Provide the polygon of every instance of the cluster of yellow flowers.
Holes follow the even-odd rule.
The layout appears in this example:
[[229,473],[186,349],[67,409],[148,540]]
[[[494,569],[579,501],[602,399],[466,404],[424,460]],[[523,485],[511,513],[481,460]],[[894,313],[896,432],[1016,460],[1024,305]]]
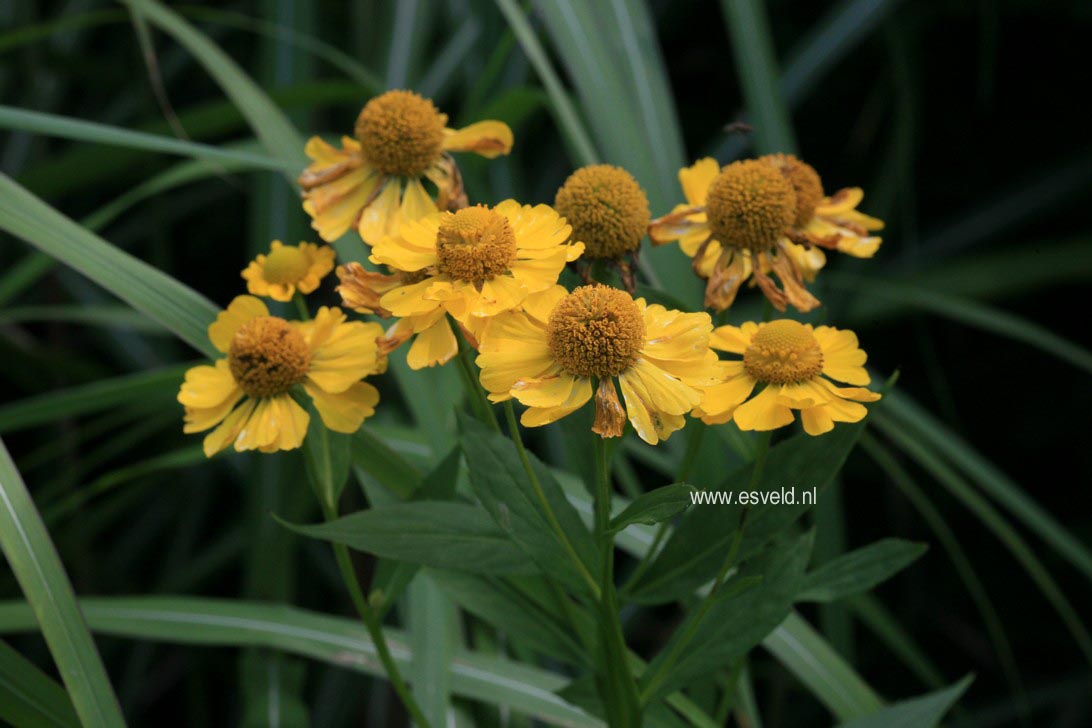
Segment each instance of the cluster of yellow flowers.
[[[357,118],[355,138],[343,137],[340,150],[315,137],[305,147],[312,162],[299,178],[305,209],[321,239],[332,242],[353,229],[370,248],[371,270],[355,261],[337,267],[338,292],[347,309],[394,320],[386,329],[376,322],[348,321],[341,309],[321,307],[313,320],[289,321],[272,315],[257,295],[284,302],[314,291],[336,263],[332,247],[307,243],[288,247],[277,241],[243,271],[250,295],[237,297],[209,328],[210,340],[226,358],[188,371],[178,398],[185,407],[185,432],[207,431],[204,450],[209,456],[227,447],[268,452],[300,447],[310,422],[300,394],[308,395],[326,428],[353,433],[374,412],[379,392],[363,379],[385,371],[387,354],[412,339],[406,358],[413,369],[445,364],[458,354],[460,335],[476,350],[481,383],[493,403],[513,399],[525,406],[524,426],[544,426],[595,400],[594,432],[603,437],[622,436],[627,419],[641,438],[652,445],[684,426],[687,414],[714,425],[732,420],[743,430],[770,430],[791,424],[798,410],[805,432],[816,435],[865,416],[864,402],[880,399],[867,386],[866,357],[852,332],[785,319],[714,328],[710,314],[677,311],[633,296],[637,254],[646,231],[655,246],[676,241],[706,283],[706,308],[726,310],[748,279],[780,310],[812,311],[820,302],[804,287],[825,264],[824,248],[870,258],[880,245],[881,222],[856,211],[863,192],[847,188],[827,197],[815,169],[790,155],[772,155],[723,166],[708,157],[678,172],[685,202],[663,217],[652,220],[646,195],[630,174],[617,166],[595,165],[576,170],[557,192],[554,205],[469,205],[452,152],[469,150],[489,158],[511,151],[513,133],[500,121],[484,121],[456,131],[429,100],[409,91],[391,91],[370,100]],[[592,281],[593,261],[617,268],[623,289]],[[586,284],[569,291],[557,282],[570,262],[580,267]],[[719,350],[740,358],[720,359]]]

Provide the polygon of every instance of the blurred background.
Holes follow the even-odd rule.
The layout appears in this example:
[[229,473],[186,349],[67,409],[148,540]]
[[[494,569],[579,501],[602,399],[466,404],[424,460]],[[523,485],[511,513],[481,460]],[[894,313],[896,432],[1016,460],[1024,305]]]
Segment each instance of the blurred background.
[[[460,157],[471,200],[548,202],[574,167],[599,159],[629,168],[647,188],[655,216],[682,200],[676,170],[705,155],[729,160],[768,151],[794,151],[820,171],[828,193],[846,185],[865,188],[863,211],[887,221],[883,247],[871,262],[834,257],[816,285],[825,321],[857,331],[878,377],[899,370],[898,393],[887,399],[841,478],[815,511],[818,562],[888,535],[930,543],[928,555],[869,596],[801,612],[878,693],[895,699],[920,694],[976,673],[952,726],[1092,725],[1092,651],[1082,623],[1092,612],[1092,501],[1087,495],[1092,453],[1084,443],[1092,397],[1088,315],[1080,309],[1092,277],[1092,145],[1085,103],[1092,4],[1085,2],[848,0],[843,2],[605,0],[600,3],[463,0],[268,1],[170,5],[247,71],[305,135],[348,133],[363,102],[385,88],[411,88],[433,98],[456,126],[491,117],[511,124],[517,141],[512,155],[494,162]],[[88,595],[186,594],[289,602],[321,611],[348,613],[325,548],[288,535],[268,518],[269,509],[304,521],[314,517],[297,459],[228,457],[205,463],[197,439],[184,437],[174,393],[193,351],[83,278],[4,235],[0,243],[0,432],[36,499],[78,592]],[[40,198],[224,306],[243,289],[239,271],[272,240],[313,240],[293,185],[269,170],[187,166],[179,158],[64,126],[66,118],[259,153],[246,118],[191,53],[158,28],[134,22],[124,6],[109,2],[16,0],[0,5],[0,168]],[[259,725],[270,676],[313,725],[396,724],[399,712],[383,685],[326,665],[256,650],[203,648],[103,637],[99,645],[133,724]],[[831,721],[821,703],[761,649],[749,665],[764,726],[822,725]],[[378,422],[405,453],[421,445],[403,391],[388,378]],[[694,306],[701,290],[676,248],[646,254],[665,292]],[[632,642],[649,650],[673,627],[673,609],[627,613]],[[629,452],[636,483],[660,484],[656,457],[635,446]],[[45,669],[53,669],[40,637],[10,638]],[[759,294],[751,291],[729,314],[733,322],[759,315]],[[539,432],[535,448],[559,458],[564,444]],[[17,600],[19,587],[0,569],[0,597]],[[505,717],[471,713],[479,724],[503,724]],[[741,119],[755,130],[749,134],[724,130]],[[679,457],[683,442],[673,442],[663,457]],[[328,280],[319,300],[336,300]],[[454,633],[473,639],[466,621]]]

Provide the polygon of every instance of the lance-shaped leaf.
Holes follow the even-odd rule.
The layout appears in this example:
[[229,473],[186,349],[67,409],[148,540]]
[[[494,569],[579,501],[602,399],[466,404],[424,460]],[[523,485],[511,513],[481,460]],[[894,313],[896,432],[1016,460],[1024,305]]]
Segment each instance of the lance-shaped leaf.
[[898,539],[884,539],[843,555],[823,565],[805,576],[802,590],[798,598],[802,601],[830,602],[855,594],[866,591],[889,578],[921,556],[928,549],[927,545]]

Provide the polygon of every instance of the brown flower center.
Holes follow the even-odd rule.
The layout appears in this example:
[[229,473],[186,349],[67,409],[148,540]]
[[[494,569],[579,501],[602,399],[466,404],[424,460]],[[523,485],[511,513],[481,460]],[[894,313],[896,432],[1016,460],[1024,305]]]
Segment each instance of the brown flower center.
[[307,374],[310,362],[310,354],[304,336],[286,321],[278,317],[262,316],[245,323],[236,333],[230,347],[228,357],[229,368],[234,379],[247,395],[256,398],[269,397],[287,392],[291,387],[302,382]]
[[384,175],[417,176],[438,160],[442,154],[444,133],[448,117],[437,110],[432,101],[410,91],[392,90],[373,98],[365,105],[356,122],[355,133],[360,142],[365,159]]
[[650,218],[649,204],[646,195],[634,178],[623,169],[609,165],[592,165],[576,170],[558,191],[555,200],[555,207],[573,228],[572,239],[586,244],[584,257],[616,259],[638,248],[647,228]]
[[792,185],[770,164],[756,160],[746,160],[727,165],[712,183],[707,193],[706,212],[715,238],[725,245],[759,252],[771,248],[791,225],[795,217],[796,201]]
[[761,157],[759,161],[764,161],[777,168],[794,189],[796,196],[796,203],[794,224],[798,227],[806,225],[813,217],[817,206],[824,196],[821,178],[813,167],[792,155],[782,154],[772,154]]
[[438,271],[454,279],[472,283],[479,288],[486,281],[507,272],[516,258],[516,239],[507,218],[483,206],[479,205],[444,214],[439,226],[437,237]]
[[823,356],[817,340],[810,328],[794,320],[784,319],[762,324],[744,354],[744,367],[749,374],[760,382],[775,384],[787,384],[805,381],[820,374],[823,366]]
[[597,284],[577,288],[558,303],[549,317],[547,336],[548,346],[555,360],[570,374],[582,377],[609,377],[618,375],[634,364],[645,341],[646,328],[640,311],[632,297],[625,291]]

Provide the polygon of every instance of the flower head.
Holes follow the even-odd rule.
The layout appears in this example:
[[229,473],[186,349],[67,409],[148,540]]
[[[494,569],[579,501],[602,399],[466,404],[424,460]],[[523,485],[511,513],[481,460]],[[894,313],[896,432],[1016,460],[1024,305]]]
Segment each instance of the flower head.
[[184,433],[212,430],[204,439],[205,454],[209,457],[233,444],[237,451],[256,449],[265,452],[294,449],[302,444],[310,417],[290,394],[298,385],[310,396],[325,426],[334,431],[350,433],[356,431],[378,402],[378,390],[361,379],[382,370],[385,363],[377,350],[376,338],[383,333],[379,324],[347,321],[340,309],[322,307],[313,321],[297,322],[271,316],[263,301],[252,296],[238,296],[209,327],[209,339],[225,357],[210,365],[198,365],[187,372],[177,399],[185,408]]
[[[593,430],[604,437],[621,436],[627,418],[644,441],[655,444],[685,424],[685,416],[702,400],[701,387],[714,384],[720,367],[708,344],[712,323],[707,313],[684,313],[632,298],[627,292],[601,285],[589,285],[569,293],[559,285],[527,298],[519,309],[492,318],[484,330],[477,361],[481,369],[481,382],[494,402],[514,398],[528,407],[520,419],[525,426],[541,426],[557,420],[584,406],[594,394],[596,412]],[[621,386],[622,402],[618,398],[615,381]]]
[[[705,389],[705,395],[696,413],[708,424],[722,423],[732,419],[741,430],[771,430],[793,423],[795,410],[799,411],[805,431],[814,436],[832,430],[835,422],[858,422],[868,413],[861,403],[879,400],[881,396],[863,387],[871,381],[864,366],[867,356],[859,347],[855,333],[826,326],[814,327],[788,319],[781,319],[765,323],[746,323],[739,327],[721,326],[714,330],[710,338],[712,348],[741,355],[742,359],[722,361],[720,382]],[[857,386],[840,387],[831,379]],[[759,393],[752,397],[752,392],[761,387]]]
[[572,173],[557,192],[554,207],[573,228],[573,237],[586,245],[585,258],[617,259],[636,250],[646,231],[650,218],[649,204],[646,195],[632,175],[620,167],[602,164],[583,167]]
[[249,293],[284,302],[290,301],[295,293],[308,294],[317,289],[321,280],[334,269],[335,253],[331,247],[302,242],[297,246],[285,246],[279,241],[273,241],[268,255],[259,254],[240,275],[246,280]]
[[[447,127],[447,116],[437,110],[431,101],[411,91],[393,90],[372,98],[361,111],[355,125],[355,138],[343,137],[340,149],[312,136],[305,149],[312,162],[300,177],[305,209],[312,218],[312,226],[324,240],[333,241],[354,227],[369,246],[378,243],[384,235],[396,234],[401,222],[414,220],[438,211],[465,205],[460,174],[449,152],[471,151],[489,159],[509,152],[514,141],[510,128],[500,121],[481,121],[458,131]],[[431,195],[422,182],[427,179],[437,190]]]
[[392,274],[369,273],[360,266],[345,266],[339,273],[342,283],[339,289],[347,306],[399,318],[379,344],[387,352],[416,335],[407,358],[413,369],[445,363],[457,352],[457,341],[445,318],[449,313],[474,340],[489,317],[519,306],[527,297],[555,285],[565,264],[576,259],[583,251],[583,243],[568,244],[572,230],[550,206],[521,206],[511,199],[491,208],[482,205],[451,212],[437,213],[402,226],[397,236],[389,236],[372,248],[371,262],[388,266]]
[[713,158],[702,159],[678,173],[687,203],[676,206],[672,213],[650,222],[649,232],[654,245],[678,240],[681,250],[693,259],[694,272],[707,280],[705,306],[722,311],[732,304],[741,286],[749,280],[759,287],[775,307],[783,312],[790,304],[802,312],[813,310],[820,303],[804,286],[826,262],[821,247],[837,249],[859,257],[870,257],[879,245],[879,238],[860,237],[883,224],[852,209],[861,201],[860,190],[844,190],[833,197],[824,197],[820,178],[813,168],[790,155],[776,155],[732,163],[722,169]]

